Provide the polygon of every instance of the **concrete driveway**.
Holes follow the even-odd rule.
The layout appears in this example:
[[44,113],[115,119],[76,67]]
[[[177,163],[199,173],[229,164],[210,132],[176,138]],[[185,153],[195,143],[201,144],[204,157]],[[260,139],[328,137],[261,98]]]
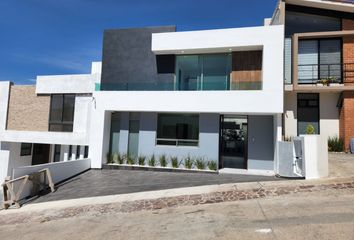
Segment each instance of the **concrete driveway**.
[[122,194],[138,192],[159,190],[175,188],[209,185],[231,183],[269,181],[282,180],[275,177],[249,175],[227,174],[186,173],[163,172],[122,170],[90,170],[65,182],[59,185],[56,192],[47,194],[32,201],[36,203],[41,202],[53,201],[89,197]]

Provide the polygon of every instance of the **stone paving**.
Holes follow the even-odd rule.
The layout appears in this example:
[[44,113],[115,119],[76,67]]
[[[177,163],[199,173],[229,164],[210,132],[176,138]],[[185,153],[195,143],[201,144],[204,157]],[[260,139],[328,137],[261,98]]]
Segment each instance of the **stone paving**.
[[28,212],[20,213],[12,213],[0,215],[0,225],[34,222],[45,222],[63,218],[86,216],[97,216],[102,214],[119,213],[127,213],[141,211],[152,211],[167,208],[171,208],[209,204],[215,203],[239,201],[262,198],[279,196],[283,195],[307,192],[334,191],[350,189],[354,189],[354,181],[347,181],[349,182],[334,183],[291,186],[283,186],[263,187],[245,190],[232,189],[225,191],[215,192],[203,194],[188,195],[173,197],[168,197],[146,200],[129,201],[118,203],[92,205],[77,207],[72,207],[64,209],[59,209],[51,211],[40,211],[32,213]]
[[130,170],[105,170],[90,170],[63,183],[57,186],[57,191],[40,197],[31,203],[34,203],[72,199],[111,195],[123,194],[141,192],[161,190],[168,189],[222,184],[248,182],[271,181],[280,181],[285,179],[268,176],[245,175],[239,174],[222,174],[188,173],[162,172]]

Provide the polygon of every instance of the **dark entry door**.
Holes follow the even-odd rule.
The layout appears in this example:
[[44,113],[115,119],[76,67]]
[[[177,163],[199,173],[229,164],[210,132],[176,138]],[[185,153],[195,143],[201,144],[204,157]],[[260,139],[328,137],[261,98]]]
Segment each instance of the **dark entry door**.
[[247,134],[248,122],[246,116],[221,116],[220,129],[220,155],[219,168],[228,168],[247,169],[247,159],[246,155],[247,145]]
[[33,149],[32,165],[44,164],[49,162],[50,145],[46,144],[34,144]]

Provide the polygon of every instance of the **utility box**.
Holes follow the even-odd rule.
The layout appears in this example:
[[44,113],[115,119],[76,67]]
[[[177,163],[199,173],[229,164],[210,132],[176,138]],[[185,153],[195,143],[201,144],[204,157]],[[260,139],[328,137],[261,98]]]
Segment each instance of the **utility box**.
[[351,138],[350,147],[351,153],[354,154],[354,138]]

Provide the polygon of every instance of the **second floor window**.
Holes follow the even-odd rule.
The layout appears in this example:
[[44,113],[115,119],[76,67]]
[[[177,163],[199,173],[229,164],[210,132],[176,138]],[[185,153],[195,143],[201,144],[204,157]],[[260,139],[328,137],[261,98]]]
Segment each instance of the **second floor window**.
[[74,111],[75,103],[75,95],[73,94],[56,94],[51,96],[50,116],[49,121],[49,131],[70,132],[74,131],[73,130]]
[[340,39],[315,39],[307,40],[309,39],[299,41],[298,58],[298,77],[299,83],[312,83],[310,84],[316,83],[320,80],[325,79],[331,79],[336,82],[340,83],[342,79],[342,60],[341,51],[342,45]]

